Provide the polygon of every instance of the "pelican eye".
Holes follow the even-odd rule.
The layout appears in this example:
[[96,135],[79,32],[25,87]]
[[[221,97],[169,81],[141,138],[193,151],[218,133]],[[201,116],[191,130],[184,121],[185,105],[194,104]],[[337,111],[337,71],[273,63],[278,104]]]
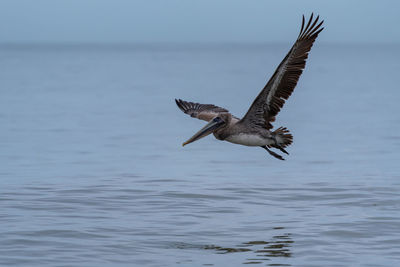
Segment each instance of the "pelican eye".
[[225,120],[220,117],[215,117],[213,120],[213,122],[218,123],[225,123]]
[[223,120],[219,117],[217,117],[212,120],[215,122],[219,122]]

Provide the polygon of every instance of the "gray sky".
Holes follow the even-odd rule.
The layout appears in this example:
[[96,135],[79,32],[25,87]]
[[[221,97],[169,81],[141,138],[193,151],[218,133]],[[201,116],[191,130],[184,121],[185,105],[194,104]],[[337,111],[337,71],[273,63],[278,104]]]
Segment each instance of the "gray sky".
[[196,0],[144,0],[140,1],[130,0],[0,0],[0,43],[123,43],[145,43],[152,42],[183,43],[260,42],[285,42],[293,39],[299,29],[302,14],[318,13],[325,21],[325,32],[320,37],[321,42],[350,43],[400,43],[400,1],[334,0],[336,1],[316,0],[300,1],[292,0]]

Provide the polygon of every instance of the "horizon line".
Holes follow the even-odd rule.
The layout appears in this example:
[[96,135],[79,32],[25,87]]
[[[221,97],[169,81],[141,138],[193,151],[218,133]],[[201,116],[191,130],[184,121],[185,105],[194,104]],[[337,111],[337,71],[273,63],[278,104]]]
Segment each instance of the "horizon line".
[[[251,42],[238,42],[234,41],[220,42],[164,42],[157,41],[151,42],[80,42],[76,41],[70,42],[55,42],[41,41],[39,42],[0,42],[0,48],[11,48],[38,47],[36,48],[44,47],[101,47],[144,47],[149,46],[158,47],[162,46],[171,47],[188,46],[186,47],[207,46],[212,46],[216,47],[221,46],[270,46],[291,44],[292,42],[279,41],[271,42],[259,42],[255,41]],[[318,45],[339,46],[378,46],[376,45],[385,46],[396,46],[400,45],[400,42],[339,42],[319,41]]]

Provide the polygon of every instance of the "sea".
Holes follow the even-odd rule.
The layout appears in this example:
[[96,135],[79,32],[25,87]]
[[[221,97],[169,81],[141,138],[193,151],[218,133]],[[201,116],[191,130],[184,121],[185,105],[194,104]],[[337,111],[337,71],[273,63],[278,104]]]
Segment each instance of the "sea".
[[217,105],[229,109],[235,116],[242,117],[290,48],[291,43],[251,44],[14,44],[0,45],[0,266],[161,266],[345,266],[400,266],[400,90],[398,81],[400,73],[400,44],[345,44],[321,43],[317,40],[309,56],[306,67],[295,90],[277,117],[274,127],[286,126],[295,138],[283,162],[273,158],[264,149],[237,145],[217,140],[211,135],[182,148],[182,143],[206,124],[179,111],[174,99]]

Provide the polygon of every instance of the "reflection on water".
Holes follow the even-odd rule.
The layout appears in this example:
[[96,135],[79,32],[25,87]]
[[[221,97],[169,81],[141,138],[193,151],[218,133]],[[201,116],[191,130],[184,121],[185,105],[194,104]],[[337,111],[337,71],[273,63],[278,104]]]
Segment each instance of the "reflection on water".
[[[270,240],[266,241],[262,241],[258,240],[245,242],[232,247],[228,247],[216,245],[198,245],[183,243],[175,243],[173,247],[180,249],[199,249],[215,251],[217,255],[218,254],[239,253],[246,253],[246,259],[242,264],[260,264],[264,262],[278,261],[275,259],[280,257],[284,258],[291,257],[292,253],[290,250],[291,244],[295,242],[291,238],[291,233],[284,233],[284,234],[273,236]],[[292,266],[289,264],[278,263],[274,262],[275,263],[268,263],[267,266]],[[285,229],[282,227],[278,227],[274,229]],[[212,263],[202,265],[208,265],[212,266]]]

